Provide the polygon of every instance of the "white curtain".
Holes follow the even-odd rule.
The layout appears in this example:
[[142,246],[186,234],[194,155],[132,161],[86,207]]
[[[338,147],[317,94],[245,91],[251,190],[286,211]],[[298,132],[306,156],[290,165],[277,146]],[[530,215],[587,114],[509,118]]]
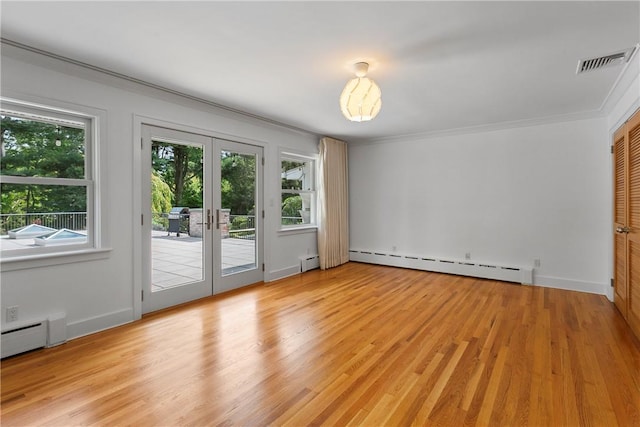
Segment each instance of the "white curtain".
[[326,137],[320,140],[319,149],[318,204],[318,249],[320,265],[322,270],[343,264],[349,261],[349,241],[348,182],[347,155],[347,146],[345,142]]

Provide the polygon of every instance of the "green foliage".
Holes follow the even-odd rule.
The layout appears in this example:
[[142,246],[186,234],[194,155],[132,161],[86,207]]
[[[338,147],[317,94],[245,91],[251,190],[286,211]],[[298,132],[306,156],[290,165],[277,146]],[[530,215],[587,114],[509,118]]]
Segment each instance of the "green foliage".
[[[184,206],[192,208],[202,208],[203,182],[202,148],[158,142],[154,142],[152,148],[152,162],[154,173],[168,185],[172,193],[171,206]],[[227,152],[223,152],[221,159],[221,194],[222,208],[227,208],[231,210],[232,215],[242,215],[253,214],[255,207],[255,178],[256,164],[255,156]]]
[[252,155],[245,155],[227,152],[223,152],[221,160],[221,170],[222,178],[221,193],[222,207],[230,209],[232,215],[250,215],[254,214],[255,204],[255,186],[256,158]]
[[286,197],[282,203],[282,216],[291,217],[299,217],[300,215],[299,211],[302,209],[302,199],[300,195],[296,195],[294,196]]
[[152,164],[153,170],[169,187],[172,193],[171,206],[184,206],[192,208],[202,208],[203,152],[201,148],[197,147],[153,141],[152,148]]
[[16,185],[4,184],[0,184],[1,204],[1,213],[26,213],[26,199],[22,193],[23,192],[13,191],[12,190]]
[[166,213],[170,211],[171,207],[172,192],[170,188],[158,175],[154,170],[151,176],[151,186],[152,198],[151,211],[154,213]]
[[203,188],[201,179],[199,176],[195,175],[185,183],[183,190],[181,202],[176,205],[180,206],[184,206],[192,208],[202,208],[202,194]]
[[283,193],[282,196],[283,199],[281,209],[282,221],[282,225],[290,225],[299,224],[302,222],[302,218],[300,212],[302,208],[302,197],[299,195],[294,195]]
[[66,178],[84,178],[84,129],[67,127],[8,116],[2,116],[1,121],[2,142],[4,151],[1,161],[2,174],[18,176],[32,176]]
[[[154,142],[152,146],[152,163],[154,174],[168,185],[171,193],[170,206],[185,206],[191,208],[201,208],[203,196],[203,154],[201,148],[183,145],[158,142]],[[223,152],[221,159],[221,194],[222,208],[227,208],[231,210],[232,215],[245,215],[254,213],[255,205],[255,183],[256,161],[255,156],[239,154],[230,152]]]
[[249,220],[247,216],[235,216],[230,225],[230,230],[239,230],[249,228]]
[[[0,160],[0,168],[3,175],[83,179],[84,175],[84,129],[63,126],[8,116],[1,116],[2,156]],[[1,199],[2,213],[59,212],[86,212],[86,191],[84,187],[74,186],[10,184],[2,184]]]

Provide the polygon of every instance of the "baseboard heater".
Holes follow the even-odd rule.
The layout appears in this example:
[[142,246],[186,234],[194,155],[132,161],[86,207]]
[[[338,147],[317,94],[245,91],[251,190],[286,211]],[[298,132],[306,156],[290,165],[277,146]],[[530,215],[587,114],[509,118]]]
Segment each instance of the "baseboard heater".
[[60,314],[52,316],[47,319],[22,323],[15,325],[9,325],[1,333],[1,358],[3,358],[15,355],[40,348],[56,346],[66,341],[66,315]]
[[439,258],[414,256],[372,251],[353,249],[349,251],[351,261],[391,266],[437,272],[505,281],[531,285],[533,269],[526,267],[465,260],[443,259]]
[[301,265],[301,272],[305,272],[310,270],[315,269],[320,267],[319,260],[319,256],[317,255],[306,255],[300,257]]

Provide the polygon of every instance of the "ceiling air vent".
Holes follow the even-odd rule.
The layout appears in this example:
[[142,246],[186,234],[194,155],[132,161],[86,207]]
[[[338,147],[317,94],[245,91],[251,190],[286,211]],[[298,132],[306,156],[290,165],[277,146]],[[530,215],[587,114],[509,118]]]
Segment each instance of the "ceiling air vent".
[[576,74],[579,74],[607,67],[617,66],[623,64],[629,60],[633,54],[636,48],[635,47],[601,57],[586,59],[579,60],[576,72]]

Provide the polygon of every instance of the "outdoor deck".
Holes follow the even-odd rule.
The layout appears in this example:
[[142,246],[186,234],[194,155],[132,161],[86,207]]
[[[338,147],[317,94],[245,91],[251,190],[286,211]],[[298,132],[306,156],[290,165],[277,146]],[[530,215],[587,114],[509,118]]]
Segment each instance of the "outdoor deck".
[[[166,231],[153,231],[152,238],[152,292],[181,285],[202,279],[203,274],[202,265],[202,239],[182,234],[178,238],[173,232],[169,237]],[[222,242],[222,253],[218,255],[214,252],[214,256],[222,256],[222,267],[223,275],[229,274],[255,267],[255,241],[236,238],[224,238]],[[10,239],[6,236],[1,236],[0,243],[0,249],[20,249],[34,246],[33,239]]]
[[[166,232],[154,231],[152,237],[152,292],[182,285],[194,281],[202,279],[202,239],[182,234],[179,238],[173,234],[168,237]],[[228,274],[246,269],[255,267],[255,241],[235,238],[222,239],[222,266],[223,274]]]

